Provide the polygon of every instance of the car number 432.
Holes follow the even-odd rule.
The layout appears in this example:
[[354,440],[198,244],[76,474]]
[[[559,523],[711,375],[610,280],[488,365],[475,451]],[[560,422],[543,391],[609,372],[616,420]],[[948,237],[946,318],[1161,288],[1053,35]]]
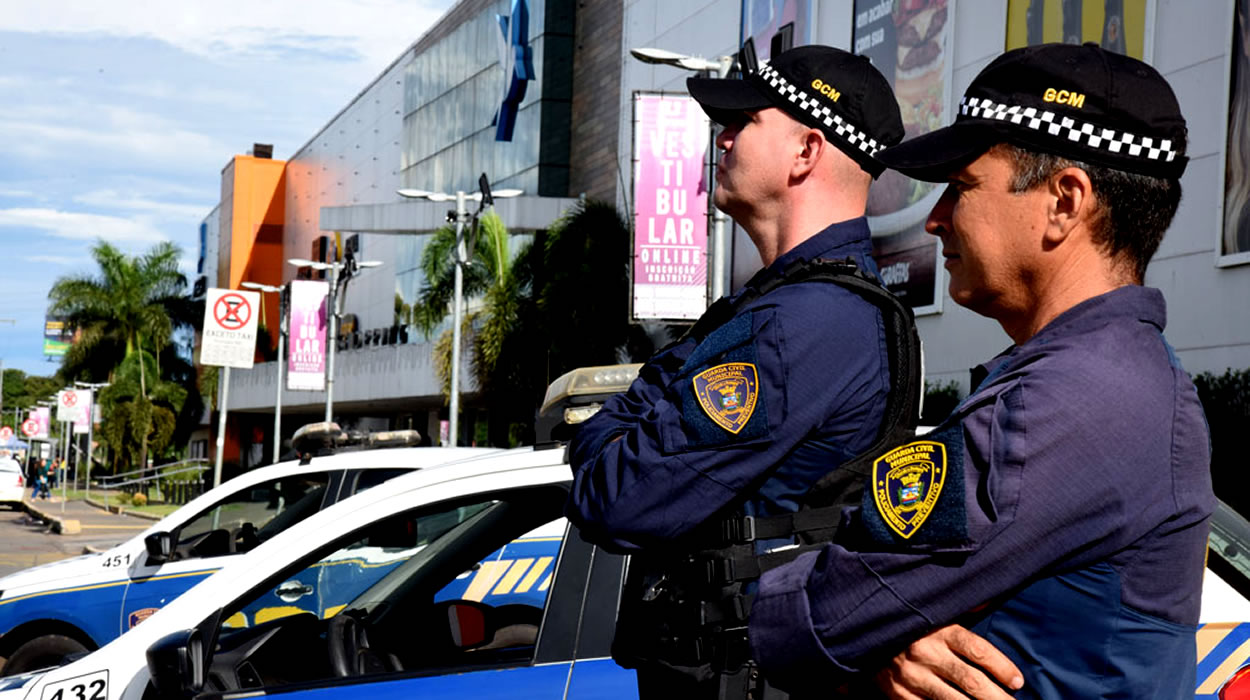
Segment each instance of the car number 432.
[[106,700],[108,676],[107,669],[44,686],[42,694],[42,700]]

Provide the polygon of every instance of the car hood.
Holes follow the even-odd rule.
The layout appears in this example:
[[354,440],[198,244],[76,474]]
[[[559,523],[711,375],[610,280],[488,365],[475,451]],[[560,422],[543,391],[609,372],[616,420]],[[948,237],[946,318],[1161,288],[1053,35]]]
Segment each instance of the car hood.
[[[0,579],[0,594],[5,598],[31,591],[31,589],[63,588],[73,586],[75,581],[80,578],[89,578],[93,581],[99,581],[101,571],[109,571],[101,568],[104,557],[123,550],[130,551],[134,546],[132,542],[126,542],[102,553],[85,554],[40,565],[11,574]],[[119,578],[126,575],[125,568],[118,568],[116,572]]]

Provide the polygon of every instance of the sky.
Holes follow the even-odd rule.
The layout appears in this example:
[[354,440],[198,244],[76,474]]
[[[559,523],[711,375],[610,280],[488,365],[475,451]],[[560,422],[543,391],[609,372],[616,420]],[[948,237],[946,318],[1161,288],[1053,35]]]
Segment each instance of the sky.
[[141,254],[162,240],[179,245],[188,282],[194,282],[199,224],[220,199],[220,171],[234,155],[248,152],[254,143],[273,144],[273,158],[288,159],[435,22],[454,3],[449,0],[0,0],[0,361],[32,375],[53,375],[59,364],[42,356],[42,335],[49,288],[60,277],[99,275],[90,250],[102,239],[130,254]]

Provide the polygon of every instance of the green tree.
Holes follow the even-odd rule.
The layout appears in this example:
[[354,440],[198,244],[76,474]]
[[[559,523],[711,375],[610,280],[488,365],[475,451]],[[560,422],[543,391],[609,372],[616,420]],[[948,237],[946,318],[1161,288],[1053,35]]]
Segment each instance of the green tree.
[[[584,200],[510,257],[504,228],[487,218],[475,247],[475,262],[465,270],[466,297],[481,296],[481,310],[467,315],[462,334],[472,353],[473,372],[489,415],[488,441],[496,446],[532,442],[535,413],[549,382],[562,373],[580,366],[623,363],[645,359],[681,329],[657,324],[629,324],[629,227],[613,204]],[[449,226],[435,233],[425,250],[422,265],[428,283],[411,312],[415,323],[429,335],[447,317],[452,288],[454,232]],[[444,332],[435,344],[436,368],[449,388],[450,331]]]
[[[100,391],[99,398],[104,418],[101,423],[99,438],[121,462],[126,469],[145,466],[148,451],[159,454],[169,446],[175,434],[176,418],[187,399],[187,391],[176,383],[157,379],[156,359],[148,353],[134,353],[114,371],[112,383]],[[145,387],[143,381],[145,376],[149,378]]]
[[[65,380],[82,379],[113,382],[134,381],[136,402],[128,414],[136,424],[131,434],[138,436],[138,463],[145,467],[154,424],[163,420],[160,413],[151,407],[160,394],[167,391],[162,378],[161,358],[172,344],[175,331],[194,325],[193,306],[186,296],[187,280],[178,269],[180,250],[170,242],[159,243],[146,253],[138,256],[130,256],[103,240],[91,250],[99,269],[97,274],[63,277],[55,282],[50,292],[50,313],[64,317],[77,334],[75,342],[63,359],[60,373]],[[123,366],[136,375],[132,378],[119,372]]]
[[[463,296],[465,301],[481,296],[483,302],[478,309],[463,314],[461,330],[462,348],[469,348],[473,357],[472,370],[479,386],[485,389],[502,356],[504,341],[517,322],[519,299],[527,290],[527,285],[516,277],[507,231],[499,217],[491,211],[481,217],[471,260],[463,269]],[[454,225],[447,225],[434,232],[423,253],[421,263],[426,283],[408,312],[412,320],[428,339],[450,313],[454,286],[456,232]],[[435,342],[435,367],[440,379],[444,396],[450,396],[450,382],[452,329],[445,330]]]

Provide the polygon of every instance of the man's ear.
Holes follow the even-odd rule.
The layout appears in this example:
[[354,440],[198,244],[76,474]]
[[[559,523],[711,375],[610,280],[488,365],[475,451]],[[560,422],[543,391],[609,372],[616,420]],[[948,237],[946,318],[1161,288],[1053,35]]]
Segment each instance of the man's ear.
[[1049,178],[1048,186],[1051,197],[1051,207],[1048,213],[1050,226],[1047,227],[1046,238],[1051,244],[1057,244],[1070,235],[1077,226],[1090,227],[1096,214],[1096,203],[1091,181],[1087,173],[1079,167],[1071,166],[1060,170]]
[[806,128],[800,132],[800,136],[796,144],[797,154],[794,160],[791,174],[793,178],[800,179],[807,175],[816,168],[824,152],[830,145],[823,135],[818,129]]

